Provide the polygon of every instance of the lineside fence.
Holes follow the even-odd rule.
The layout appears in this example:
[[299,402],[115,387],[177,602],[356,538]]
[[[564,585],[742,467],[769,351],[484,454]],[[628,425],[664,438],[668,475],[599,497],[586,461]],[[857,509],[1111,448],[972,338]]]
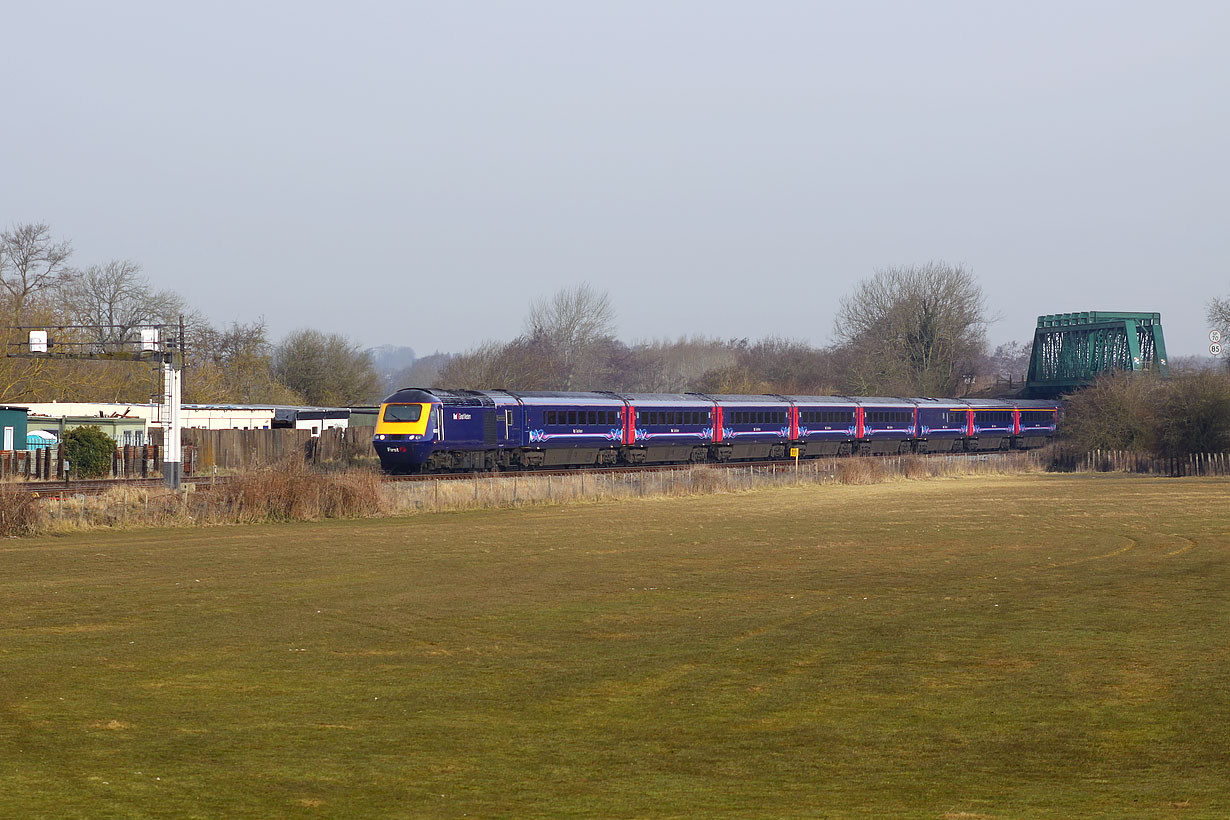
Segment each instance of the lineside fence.
[[1175,477],[1198,476],[1230,476],[1230,453],[1215,453],[1193,454],[1182,457],[1161,457],[1139,452],[1116,450],[1097,450],[1086,452],[1065,451],[1057,448],[1052,453],[1048,470],[1054,472],[1123,472],[1148,475]]
[[327,429],[315,436],[308,430],[284,429],[239,430],[212,430],[188,429],[183,431],[183,444],[196,448],[198,474],[229,473],[279,464],[292,457],[302,457],[306,464],[330,468],[375,467],[379,464],[372,445],[373,426],[357,426],[343,429]]
[[[183,451],[182,457],[184,476],[227,474],[285,463],[290,458],[301,458],[305,464],[324,469],[340,469],[379,466],[370,442],[374,428],[368,426],[325,430],[314,438],[309,430],[281,429],[244,430],[211,430],[185,429],[182,434]],[[60,481],[78,476],[58,447],[18,451],[0,451],[0,479]],[[116,447],[108,478],[156,478],[162,475],[163,454],[161,431],[153,430],[149,445]]]
[[[53,447],[22,451],[0,451],[0,478],[52,481],[61,481],[79,476],[70,461],[66,460],[62,449]],[[156,478],[162,476],[163,449],[160,445],[121,446],[114,451],[110,471],[103,478]],[[196,453],[186,447],[182,455],[185,475],[192,475],[196,462]]]
[[[1010,462],[1013,470],[1038,469],[1054,472],[1118,472],[1171,477],[1198,476],[1230,476],[1230,453],[1208,453],[1170,459],[1131,451],[1100,450],[1077,452],[1059,446],[1035,451],[951,455],[806,459],[799,465],[800,474],[843,476],[856,473],[879,473],[921,476],[919,464],[933,465],[926,470],[953,470],[960,462],[965,475],[983,469],[994,473]],[[183,432],[183,461],[185,476],[229,475],[296,461],[321,470],[376,469],[379,463],[371,447],[372,426],[327,430],[314,438],[308,430],[279,429],[214,431],[190,429]],[[0,479],[59,481],[78,477],[57,447],[23,451],[0,451]],[[108,478],[157,478],[162,474],[162,449],[157,430],[150,445],[117,447]],[[794,466],[769,465],[724,468],[731,476],[748,475],[770,480],[796,475]],[[651,478],[624,478],[629,482],[656,480]]]

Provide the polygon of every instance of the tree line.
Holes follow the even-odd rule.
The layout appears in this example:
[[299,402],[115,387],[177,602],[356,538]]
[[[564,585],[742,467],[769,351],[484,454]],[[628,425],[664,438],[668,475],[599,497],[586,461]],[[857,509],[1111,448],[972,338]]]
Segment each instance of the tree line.
[[[27,222],[0,232],[0,315],[5,318],[3,340],[6,352],[23,347],[27,339],[18,326],[61,328],[56,333],[81,345],[82,349],[104,351],[132,338],[138,327],[185,322],[185,403],[237,403],[337,405],[361,404],[377,400],[383,387],[367,353],[344,336],[303,328],[274,343],[264,320],[215,326],[174,291],[156,289],[136,262],[122,259],[76,267],[71,243],[56,238],[48,224]],[[143,403],[161,391],[151,369],[130,363],[0,357],[0,397],[5,401],[113,401]]]
[[458,356],[438,356],[427,362],[417,362],[404,376],[406,383],[475,389],[497,386],[533,389],[681,392],[954,396],[998,379],[1021,380],[1028,365],[1029,345],[1010,343],[988,353],[986,330],[991,320],[982,288],[968,268],[933,262],[922,265],[883,269],[862,282],[839,304],[832,346],[818,348],[804,341],[774,336],[762,339],[689,337],[627,344],[616,338],[616,316],[608,295],[582,283],[530,304],[521,334],[511,341],[488,341]]

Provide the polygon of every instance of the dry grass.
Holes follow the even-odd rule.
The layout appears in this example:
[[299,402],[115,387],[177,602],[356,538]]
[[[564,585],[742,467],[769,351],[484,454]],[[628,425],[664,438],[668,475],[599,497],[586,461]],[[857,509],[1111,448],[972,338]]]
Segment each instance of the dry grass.
[[258,469],[234,477],[200,497],[196,506],[201,516],[211,523],[251,523],[265,521],[313,520],[321,518],[347,518],[372,516],[381,513],[380,492],[381,479],[377,473],[365,470],[320,473],[312,470],[300,462],[290,461],[274,467]]
[[40,518],[39,513],[38,500],[26,492],[8,483],[0,483],[0,536],[4,537],[26,535],[37,531]]
[[425,512],[551,505],[637,498],[657,498],[742,493],[769,488],[820,485],[864,485],[976,475],[1033,473],[1041,470],[1039,458],[1033,453],[1005,453],[980,456],[817,459],[805,461],[796,466],[752,465],[733,467],[696,466],[690,469],[598,474],[578,472],[570,475],[498,474],[472,479],[407,482],[388,482],[371,470],[318,471],[295,460],[238,474],[207,490],[175,493],[160,489],[117,488],[99,496],[74,496],[35,500],[24,493],[8,490],[0,523],[0,534],[15,535],[148,526],[190,526],[391,516]]
[[978,456],[930,457],[910,456],[883,458],[843,458],[806,460],[795,466],[752,465],[733,467],[696,466],[688,469],[638,472],[564,475],[506,474],[459,481],[445,479],[415,482],[393,482],[382,487],[382,508],[385,514],[495,508],[634,498],[676,497],[747,492],[766,488],[820,485],[871,485],[889,482],[980,475],[1002,475],[1041,472],[1040,459],[1033,453],[1001,453]]

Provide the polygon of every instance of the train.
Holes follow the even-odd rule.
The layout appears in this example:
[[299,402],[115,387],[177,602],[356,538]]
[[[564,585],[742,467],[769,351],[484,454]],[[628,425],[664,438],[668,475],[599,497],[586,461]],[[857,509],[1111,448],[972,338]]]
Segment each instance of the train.
[[382,401],[372,443],[384,471],[395,474],[549,469],[768,460],[844,455],[967,452],[1038,448],[1052,441],[1059,426],[1060,404],[1046,401],[836,396],[667,394],[490,390],[451,390],[412,387],[400,389]]

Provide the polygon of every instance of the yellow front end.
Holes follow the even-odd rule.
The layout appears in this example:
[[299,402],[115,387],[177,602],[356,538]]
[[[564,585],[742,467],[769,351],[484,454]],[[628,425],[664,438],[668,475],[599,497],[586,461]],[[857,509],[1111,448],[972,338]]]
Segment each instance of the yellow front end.
[[399,439],[408,436],[412,436],[411,440],[426,438],[431,420],[432,403],[387,404],[381,406],[380,413],[375,430],[376,440],[380,441],[395,436]]
[[373,446],[384,470],[391,473],[419,472],[428,460],[435,443],[432,439],[434,435],[433,412],[436,403],[385,403],[381,407],[373,439]]

